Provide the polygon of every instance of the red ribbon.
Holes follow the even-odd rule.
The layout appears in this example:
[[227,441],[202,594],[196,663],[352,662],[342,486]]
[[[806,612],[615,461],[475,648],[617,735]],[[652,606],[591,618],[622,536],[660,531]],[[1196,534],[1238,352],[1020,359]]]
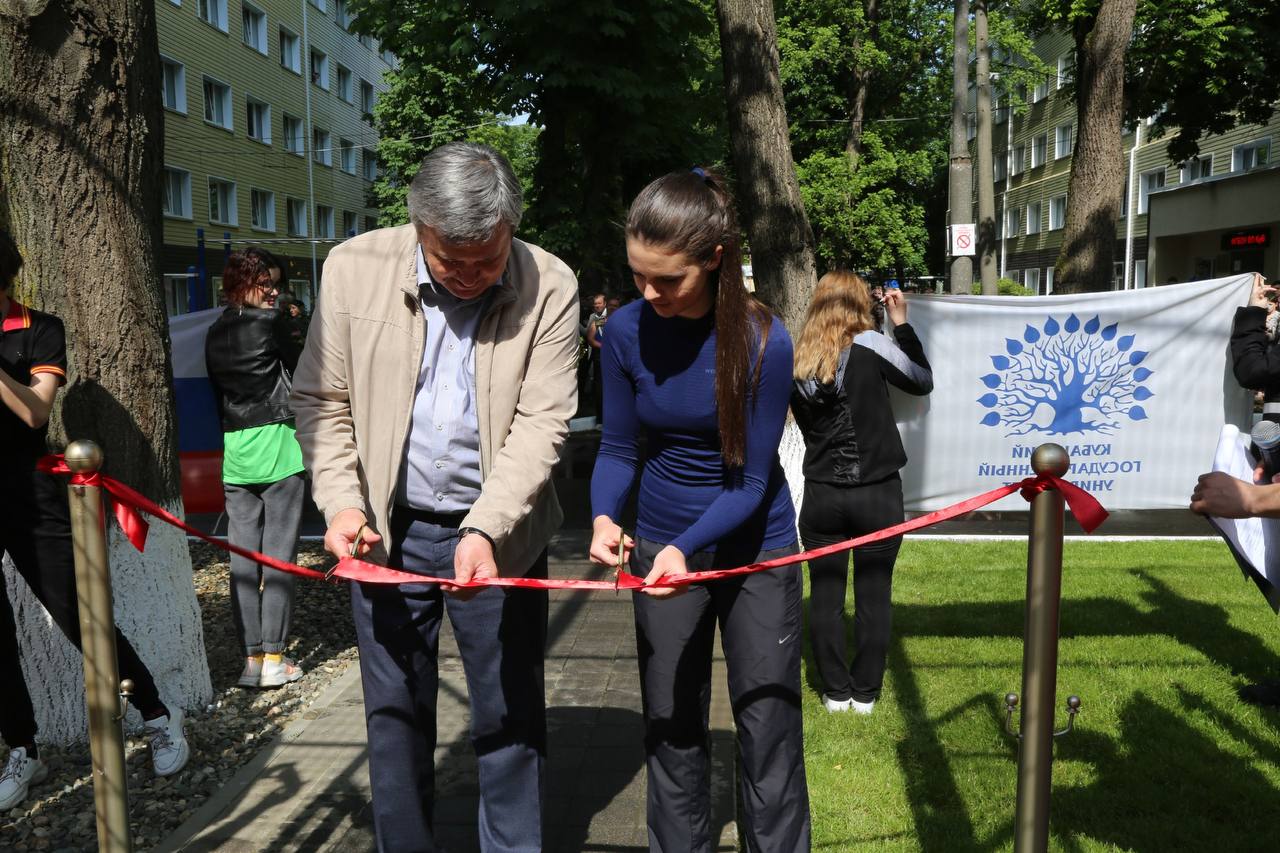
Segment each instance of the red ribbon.
[[[36,466],[42,472],[70,477],[71,484],[104,488],[113,499],[113,512],[124,534],[139,551],[144,551],[148,525],[138,512],[144,512],[217,547],[278,570],[311,578],[338,577],[358,582],[387,584],[434,583],[473,589],[494,586],[548,589],[593,590],[633,590],[645,587],[644,580],[623,570],[615,580],[550,579],[515,577],[482,578],[461,584],[450,578],[438,578],[401,571],[349,557],[341,558],[329,575],[246,549],[212,536],[188,524],[132,488],[102,473],[82,474],[71,472],[61,456],[46,456]],[[660,578],[653,586],[678,586],[748,574],[802,562],[884,540],[963,515],[990,504],[1018,491],[1030,503],[1038,493],[1053,489],[1060,491],[1078,523],[1090,534],[1108,518],[1108,513],[1092,495],[1074,484],[1049,474],[1043,474],[992,490],[944,508],[876,532],[797,554],[734,568],[694,572]]]

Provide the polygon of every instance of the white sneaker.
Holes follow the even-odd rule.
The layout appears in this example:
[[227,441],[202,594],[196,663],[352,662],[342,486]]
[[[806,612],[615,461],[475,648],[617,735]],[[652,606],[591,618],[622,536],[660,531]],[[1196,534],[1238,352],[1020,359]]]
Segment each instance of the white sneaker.
[[25,746],[11,749],[6,765],[0,773],[0,814],[20,804],[26,797],[30,786],[44,781],[48,775],[48,768],[40,759],[29,757]]
[[183,731],[183,711],[179,708],[172,708],[168,716],[146,721],[145,728],[151,747],[153,768],[156,775],[160,777],[170,776],[179,772],[187,764],[190,754],[189,746]]
[[237,682],[238,686],[249,688],[250,687],[259,687],[263,665],[263,656],[252,656],[246,658],[246,663],[241,675]]
[[864,702],[853,699],[850,699],[851,709],[854,713],[862,715],[870,715],[873,711],[875,704],[875,700]]
[[260,678],[258,683],[260,687],[278,687],[298,680],[303,677],[303,670],[292,660],[282,657],[279,661],[274,661],[269,658],[263,660]]
[[836,700],[829,696],[823,695],[823,704],[826,710],[830,713],[840,713],[849,711],[853,708],[854,702],[852,698],[844,700]]

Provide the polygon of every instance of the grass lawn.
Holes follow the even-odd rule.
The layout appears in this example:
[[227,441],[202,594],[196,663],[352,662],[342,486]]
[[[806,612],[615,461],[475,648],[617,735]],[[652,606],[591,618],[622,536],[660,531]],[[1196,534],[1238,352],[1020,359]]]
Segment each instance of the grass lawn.
[[[1065,697],[1075,692],[1083,701],[1075,732],[1057,740],[1053,775],[1052,850],[1224,851],[1280,849],[1280,711],[1244,705],[1234,691],[1248,681],[1280,677],[1280,624],[1252,583],[1245,581],[1224,546],[1213,542],[1110,542],[1100,540],[1065,544],[1058,683],[1059,729],[1065,724]],[[1003,733],[1004,693],[1020,690],[1026,559],[1025,542],[906,542],[895,569],[894,629],[884,693],[872,716],[830,715],[821,707],[819,682],[806,647],[805,737],[815,850],[1011,850],[1016,791],[1016,742]]]

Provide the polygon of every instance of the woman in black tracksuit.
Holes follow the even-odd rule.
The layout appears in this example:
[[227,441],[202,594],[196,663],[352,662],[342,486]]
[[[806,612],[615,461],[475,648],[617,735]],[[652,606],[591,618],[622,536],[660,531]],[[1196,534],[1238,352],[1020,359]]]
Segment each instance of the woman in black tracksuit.
[[[806,483],[798,527],[806,550],[821,547],[900,523],[904,517],[900,470],[907,461],[889,402],[888,382],[911,394],[924,395],[932,390],[932,375],[920,341],[908,323],[903,293],[893,288],[885,292],[884,305],[893,329],[886,335],[873,330],[872,302],[866,282],[855,274],[836,270],[820,279],[796,346],[792,411],[807,443],[803,471]],[[845,551],[810,561],[810,635],[815,661],[824,686],[824,706],[832,712],[870,713],[881,691],[891,627],[891,581],[901,536],[854,549],[855,653],[852,667],[846,666],[844,612],[849,556]]]
[[1274,321],[1268,322],[1274,311],[1274,304],[1270,298],[1276,289],[1262,276],[1256,273],[1248,304],[1237,309],[1232,328],[1230,343],[1234,376],[1239,384],[1246,389],[1264,392],[1263,419],[1280,423],[1280,347],[1276,344],[1277,336]]

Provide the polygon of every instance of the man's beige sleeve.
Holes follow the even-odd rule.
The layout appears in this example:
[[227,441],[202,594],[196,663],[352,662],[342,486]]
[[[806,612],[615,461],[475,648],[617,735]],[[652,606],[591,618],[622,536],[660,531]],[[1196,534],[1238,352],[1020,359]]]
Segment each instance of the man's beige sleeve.
[[369,513],[360,487],[357,453],[348,385],[347,359],[350,343],[349,313],[341,300],[342,260],[331,256],[324,264],[324,283],[294,379],[291,401],[296,420],[297,436],[312,483],[313,499],[329,523],[342,509],[357,508]]
[[562,446],[568,434],[568,422],[577,409],[577,380],[578,310],[577,287],[572,275],[566,269],[545,309],[528,361],[518,397],[515,416],[504,446],[494,459],[481,493],[462,524],[482,529],[500,543],[530,512],[539,493],[549,483]]

